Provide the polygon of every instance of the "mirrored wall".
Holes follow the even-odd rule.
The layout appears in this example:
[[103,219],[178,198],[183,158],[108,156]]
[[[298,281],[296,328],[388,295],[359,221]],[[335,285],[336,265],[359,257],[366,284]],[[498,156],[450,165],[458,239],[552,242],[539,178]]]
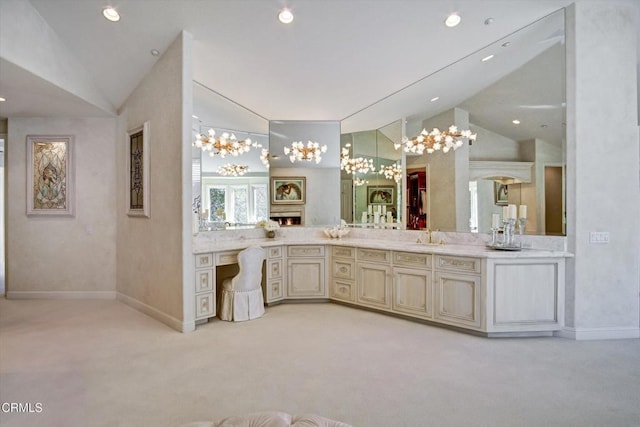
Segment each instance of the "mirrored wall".
[[[489,232],[495,212],[501,215],[504,204],[527,206],[526,234],[561,235],[565,233],[565,72],[564,11],[560,10],[433,74],[341,121],[323,123],[333,130],[338,122],[337,135],[317,141],[329,146],[320,165],[309,162],[289,163],[282,149],[295,140],[313,140],[319,122],[270,121],[194,81],[194,134],[213,128],[218,132],[233,131],[238,139],[251,138],[261,145],[243,156],[209,160],[199,149],[194,148],[194,206],[199,203],[211,222],[228,226],[254,223],[273,210],[272,177],[309,177],[305,207],[305,225],[330,225],[343,220],[356,225],[371,224],[376,214],[399,227],[465,232]],[[402,138],[416,136],[424,129],[447,129],[452,125],[477,133],[477,140],[452,151],[418,155],[393,148]],[[346,148],[348,159],[370,159],[376,170],[349,173],[340,168],[341,150]],[[248,165],[249,170],[242,176],[223,176],[217,171],[227,161]],[[259,160],[262,149],[270,151],[272,165],[269,169]],[[394,164],[402,179],[388,178],[378,172],[385,167],[393,177]],[[321,174],[330,174],[330,179],[321,178]]]
[[404,172],[402,151],[394,147],[402,142],[402,120],[397,120],[378,129],[341,134],[341,217],[347,222],[356,226],[369,227],[403,228],[404,199],[403,184]]
[[[445,153],[438,151],[431,154],[406,153],[404,193],[406,197],[403,207],[407,228],[465,232],[490,232],[493,214],[501,215],[504,204],[526,206],[527,215],[526,234],[565,235],[565,72],[564,11],[560,10],[481,50],[344,120],[342,124],[343,144],[352,135],[375,133],[379,125],[400,118],[404,119],[405,136],[414,137],[423,130],[446,129],[453,125],[477,134],[477,140]],[[357,208],[352,221],[359,222]],[[343,206],[350,201],[343,199]]]
[[[192,130],[194,143],[198,134],[212,140],[216,138],[229,141],[231,146],[243,145],[247,147],[247,151],[231,152],[224,154],[210,143],[207,150],[194,146],[192,152],[193,211],[199,216],[198,220],[202,230],[209,230],[248,227],[254,227],[257,222],[269,218],[269,168],[261,159],[263,150],[269,151],[268,121],[194,81],[193,89],[194,99],[194,113]],[[215,136],[209,135],[210,130],[214,132]]]

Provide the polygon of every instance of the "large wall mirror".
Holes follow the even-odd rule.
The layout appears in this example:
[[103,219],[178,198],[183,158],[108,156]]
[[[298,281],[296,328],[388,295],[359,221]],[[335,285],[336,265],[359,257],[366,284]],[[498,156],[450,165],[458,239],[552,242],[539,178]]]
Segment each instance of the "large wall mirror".
[[[406,228],[427,228],[463,232],[488,232],[492,225],[493,213],[501,214],[504,204],[527,205],[526,234],[565,235],[565,72],[564,11],[560,10],[429,76],[342,121],[342,145],[349,143],[353,136],[372,134],[394,120],[402,119],[405,137],[417,136],[422,129],[447,129],[451,124],[478,134],[472,145],[467,144],[454,151],[417,155],[407,152],[402,193],[406,196],[402,206]],[[343,212],[346,205],[354,206],[352,222],[359,222],[358,193],[354,191],[350,199],[344,196],[341,201]],[[358,152],[371,154],[378,146],[375,138],[369,138],[368,149],[355,145]]]
[[341,217],[346,221],[356,226],[369,227],[401,228],[404,214],[403,167],[403,152],[394,147],[402,141],[403,120],[397,120],[380,128],[341,134]]
[[193,109],[194,113],[192,129],[194,142],[197,134],[208,136],[209,129],[213,129],[217,138],[227,133],[228,140],[232,138],[250,144],[250,149],[235,156],[229,153],[223,157],[219,154],[211,155],[219,150],[205,151],[197,147],[192,148],[193,209],[200,216],[201,230],[252,227],[259,221],[269,218],[269,169],[262,160],[263,150],[269,150],[268,125],[267,120],[224,97],[197,82],[193,82]]

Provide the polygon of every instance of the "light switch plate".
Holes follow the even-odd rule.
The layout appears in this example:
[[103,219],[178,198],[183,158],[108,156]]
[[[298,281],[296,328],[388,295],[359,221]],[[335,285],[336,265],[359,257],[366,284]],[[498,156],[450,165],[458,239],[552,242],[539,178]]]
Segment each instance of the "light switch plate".
[[598,232],[592,231],[591,233],[590,231],[589,242],[592,244],[608,244],[610,240],[610,233],[608,232]]

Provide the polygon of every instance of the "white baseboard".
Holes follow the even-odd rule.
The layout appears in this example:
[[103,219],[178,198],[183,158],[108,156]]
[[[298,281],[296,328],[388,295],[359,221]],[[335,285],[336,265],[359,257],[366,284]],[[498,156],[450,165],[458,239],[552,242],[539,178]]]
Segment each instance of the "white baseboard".
[[575,328],[565,327],[564,329],[555,333],[555,336],[577,340],[599,340],[622,339],[635,339],[640,338],[640,328],[636,327],[606,328]]
[[116,291],[9,291],[5,293],[7,299],[91,299],[112,300],[116,299]]
[[180,332],[190,332],[196,329],[194,321],[188,322],[184,322],[134,298],[128,296],[117,291],[117,295],[116,299],[133,308],[155,319]]

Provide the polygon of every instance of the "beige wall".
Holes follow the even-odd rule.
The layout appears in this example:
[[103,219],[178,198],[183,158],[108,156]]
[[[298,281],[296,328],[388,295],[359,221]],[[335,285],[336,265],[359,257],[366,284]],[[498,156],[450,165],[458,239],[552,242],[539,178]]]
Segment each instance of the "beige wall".
[[[115,152],[116,119],[90,118],[61,119],[57,118],[9,118],[6,149],[7,161],[7,275],[6,288],[8,297],[100,297],[113,298],[115,294],[116,223],[115,218],[116,191]],[[75,163],[76,203],[74,217],[26,217],[26,135],[75,135]]]
[[[182,35],[176,39],[130,96],[121,110],[119,125],[117,151],[118,189],[117,218],[117,290],[119,299],[179,330],[183,330],[183,270],[182,211],[183,177],[181,160],[183,156],[183,39]],[[146,121],[150,122],[149,142],[150,178],[149,192],[150,200],[150,217],[131,217],[126,215],[126,131],[142,125]],[[184,189],[190,192],[190,185]]]
[[[637,34],[634,8],[629,4],[599,1],[573,3],[567,10],[567,234],[568,248],[576,257],[568,260],[566,321],[569,336],[578,338],[621,337],[638,337],[639,316],[640,250],[640,207],[637,111],[637,81],[636,70]],[[589,244],[590,231],[610,231],[610,244]]]

